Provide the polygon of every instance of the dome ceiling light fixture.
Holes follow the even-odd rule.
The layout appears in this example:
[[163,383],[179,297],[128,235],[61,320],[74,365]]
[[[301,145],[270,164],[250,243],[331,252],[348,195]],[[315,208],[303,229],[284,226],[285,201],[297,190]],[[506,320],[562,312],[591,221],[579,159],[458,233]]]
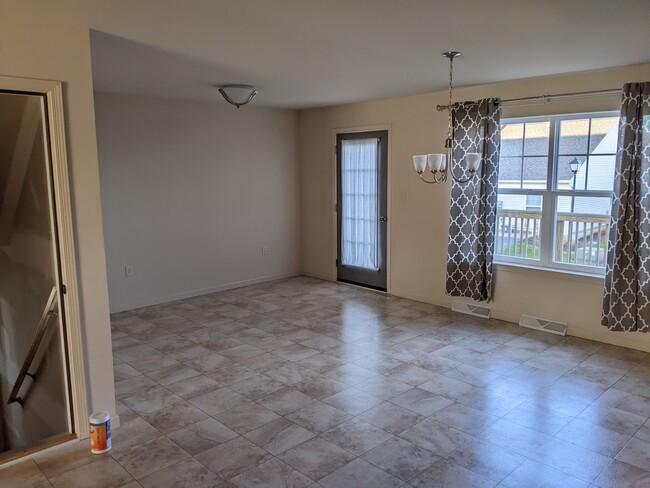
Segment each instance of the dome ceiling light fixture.
[[240,106],[245,105],[252,101],[254,97],[259,93],[253,86],[244,84],[228,84],[226,85],[217,86],[218,90],[227,102],[239,108]]

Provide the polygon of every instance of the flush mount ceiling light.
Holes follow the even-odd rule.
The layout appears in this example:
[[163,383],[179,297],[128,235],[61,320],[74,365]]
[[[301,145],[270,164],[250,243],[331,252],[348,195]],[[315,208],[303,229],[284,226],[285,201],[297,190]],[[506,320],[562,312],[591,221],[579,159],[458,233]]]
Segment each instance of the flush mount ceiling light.
[[[461,179],[454,175],[453,170],[453,127],[452,123],[453,91],[453,59],[461,55],[462,52],[450,51],[441,53],[449,60],[449,95],[448,116],[448,126],[447,137],[445,143],[445,153],[418,155],[413,156],[413,162],[415,170],[423,182],[430,184],[434,184],[447,182],[448,174],[458,183],[467,183],[475,177],[481,162],[481,153],[467,153],[465,157],[465,163],[470,175],[467,179]],[[433,181],[428,181],[422,176],[427,167],[427,165],[433,176]]]
[[217,86],[219,91],[226,101],[238,108],[249,103],[259,93],[252,85],[238,84],[230,84],[228,85]]

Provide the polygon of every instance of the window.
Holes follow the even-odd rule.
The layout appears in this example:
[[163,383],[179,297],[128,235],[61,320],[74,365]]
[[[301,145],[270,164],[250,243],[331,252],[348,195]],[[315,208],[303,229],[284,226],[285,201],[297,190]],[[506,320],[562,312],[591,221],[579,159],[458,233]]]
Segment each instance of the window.
[[502,125],[499,170],[495,255],[497,262],[507,262],[599,274],[603,274],[607,252],[619,117],[614,112],[576,115],[513,119],[503,120]]
[[542,211],[542,195],[526,195],[526,211]]

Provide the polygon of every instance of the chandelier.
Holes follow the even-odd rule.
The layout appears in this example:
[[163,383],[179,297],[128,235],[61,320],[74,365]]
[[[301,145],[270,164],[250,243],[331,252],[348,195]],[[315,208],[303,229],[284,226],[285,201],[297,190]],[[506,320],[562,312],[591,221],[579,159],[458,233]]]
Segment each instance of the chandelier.
[[[420,155],[413,155],[413,161],[414,167],[421,180],[429,184],[438,184],[446,182],[449,174],[458,183],[464,184],[473,179],[476,175],[481,163],[481,153],[467,153],[464,157],[469,177],[464,179],[457,177],[453,171],[453,122],[452,117],[453,95],[453,59],[461,55],[462,52],[450,51],[441,53],[449,60],[449,103],[447,107],[448,111],[448,126],[447,137],[445,143],[445,153],[436,153]],[[432,181],[425,179],[423,175],[427,167],[432,175]]]

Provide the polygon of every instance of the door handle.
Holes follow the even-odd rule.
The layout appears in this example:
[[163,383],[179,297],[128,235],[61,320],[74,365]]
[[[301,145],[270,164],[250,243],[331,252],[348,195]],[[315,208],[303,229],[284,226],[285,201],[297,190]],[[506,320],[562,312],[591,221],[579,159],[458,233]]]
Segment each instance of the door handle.
[[382,215],[379,219],[380,222],[387,222],[387,217],[383,216]]

